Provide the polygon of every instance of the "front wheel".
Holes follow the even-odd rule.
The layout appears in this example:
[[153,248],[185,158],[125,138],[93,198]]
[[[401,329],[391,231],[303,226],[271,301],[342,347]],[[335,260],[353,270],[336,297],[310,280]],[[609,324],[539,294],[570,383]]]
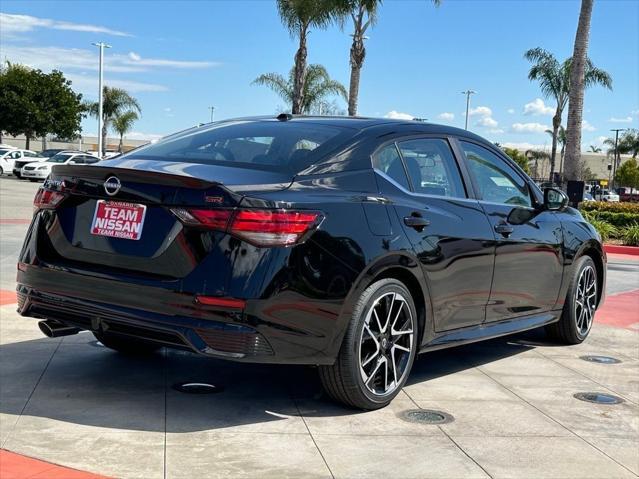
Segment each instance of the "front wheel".
[[417,348],[417,316],[415,306],[410,293],[402,283],[389,277],[376,282],[365,290],[356,305],[336,362],[331,366],[320,366],[319,371],[321,381],[326,392],[335,400],[347,405],[367,410],[379,409],[389,404],[400,391],[407,379],[415,357]]
[[586,339],[591,329],[593,322],[598,300],[598,283],[596,267],[593,260],[588,256],[582,256],[576,260],[571,281],[560,320],[548,326],[547,331],[551,338],[565,344],[579,344]]

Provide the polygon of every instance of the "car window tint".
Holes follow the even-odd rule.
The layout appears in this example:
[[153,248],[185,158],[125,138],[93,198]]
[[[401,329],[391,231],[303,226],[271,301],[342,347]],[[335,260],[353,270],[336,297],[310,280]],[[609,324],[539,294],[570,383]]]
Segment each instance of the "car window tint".
[[163,161],[183,161],[195,163],[212,164],[295,173],[299,172],[321,159],[323,154],[334,148],[344,140],[356,134],[356,130],[322,125],[317,123],[268,121],[258,122],[235,121],[231,122],[216,123],[164,138],[156,143],[139,148],[125,155],[126,158],[159,159]]
[[532,203],[529,189],[526,182],[504,160],[488,150],[475,144],[462,141],[461,143],[467,159],[468,166],[475,179],[481,198],[486,201],[497,203],[510,204],[530,207]]
[[382,172],[402,186],[407,189],[410,189],[407,176],[399,153],[395,144],[394,143],[386,146],[379,151],[375,156],[373,162],[374,168]]
[[402,154],[415,193],[454,197],[466,197],[460,172],[447,140],[432,138],[419,139],[404,141],[397,144]]
[[33,152],[27,151],[25,151],[24,154],[24,156],[29,157],[37,157],[38,155],[38,154]]

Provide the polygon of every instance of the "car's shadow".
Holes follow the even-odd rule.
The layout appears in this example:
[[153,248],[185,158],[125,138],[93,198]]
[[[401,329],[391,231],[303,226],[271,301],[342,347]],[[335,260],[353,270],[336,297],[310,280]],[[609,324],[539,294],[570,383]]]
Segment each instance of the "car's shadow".
[[[186,432],[223,429],[246,425],[264,431],[275,431],[298,419],[300,415],[325,417],[360,414],[360,411],[336,405],[323,394],[316,370],[311,367],[235,363],[211,359],[184,352],[163,350],[148,357],[127,357],[95,344],[87,332],[72,339],[67,337],[58,347],[56,341],[45,338],[8,344],[0,346],[0,413],[23,416],[24,425],[34,418],[46,418],[69,423],[115,429],[178,432]],[[415,363],[408,384],[413,385],[522,353],[545,341],[543,333],[533,332],[421,355]],[[176,391],[172,386],[182,382],[201,382],[214,384],[222,390],[216,394],[187,394]]]

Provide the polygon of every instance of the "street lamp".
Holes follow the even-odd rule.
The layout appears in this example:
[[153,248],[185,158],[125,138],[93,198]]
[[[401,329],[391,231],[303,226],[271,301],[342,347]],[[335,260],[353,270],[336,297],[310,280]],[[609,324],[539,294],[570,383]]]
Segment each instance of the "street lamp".
[[103,117],[103,68],[104,48],[111,48],[111,46],[102,42],[97,43],[92,43],[92,45],[99,47],[99,89],[98,112],[98,155],[101,159],[103,155],[102,127]]
[[469,89],[469,90],[461,92],[461,93],[466,95],[466,106],[465,125],[465,129],[468,130],[468,121],[469,111],[470,97],[473,93],[474,94],[478,92]]
[[[616,172],[620,158],[618,152],[618,135],[620,131],[626,131],[625,127],[620,129],[612,129],[609,131],[614,131],[615,133],[614,159],[613,164],[613,171],[612,180],[613,182],[616,175]],[[612,192],[612,185],[609,183],[608,187],[610,192],[611,190]]]
[[211,124],[214,120],[214,116],[215,106],[209,106],[209,109],[211,113],[210,118],[210,119]]

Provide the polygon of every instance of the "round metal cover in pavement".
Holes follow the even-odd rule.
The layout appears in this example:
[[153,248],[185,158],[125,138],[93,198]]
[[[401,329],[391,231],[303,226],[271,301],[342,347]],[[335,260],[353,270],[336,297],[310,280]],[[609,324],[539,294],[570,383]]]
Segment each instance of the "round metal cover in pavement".
[[580,356],[580,360],[581,359],[585,361],[603,364],[618,364],[622,362],[619,359],[612,357],[600,355],[586,355],[584,356]]
[[223,388],[212,384],[199,382],[186,382],[184,383],[178,383],[173,385],[174,389],[180,392],[191,394],[213,394],[222,392]]
[[605,393],[589,392],[580,392],[573,395],[576,399],[587,402],[599,404],[609,405],[613,405],[623,403],[624,401],[623,399],[617,396],[610,394]]
[[445,424],[454,421],[453,416],[441,411],[425,409],[415,409],[404,411],[400,414],[400,418],[408,422],[415,423],[433,425]]

